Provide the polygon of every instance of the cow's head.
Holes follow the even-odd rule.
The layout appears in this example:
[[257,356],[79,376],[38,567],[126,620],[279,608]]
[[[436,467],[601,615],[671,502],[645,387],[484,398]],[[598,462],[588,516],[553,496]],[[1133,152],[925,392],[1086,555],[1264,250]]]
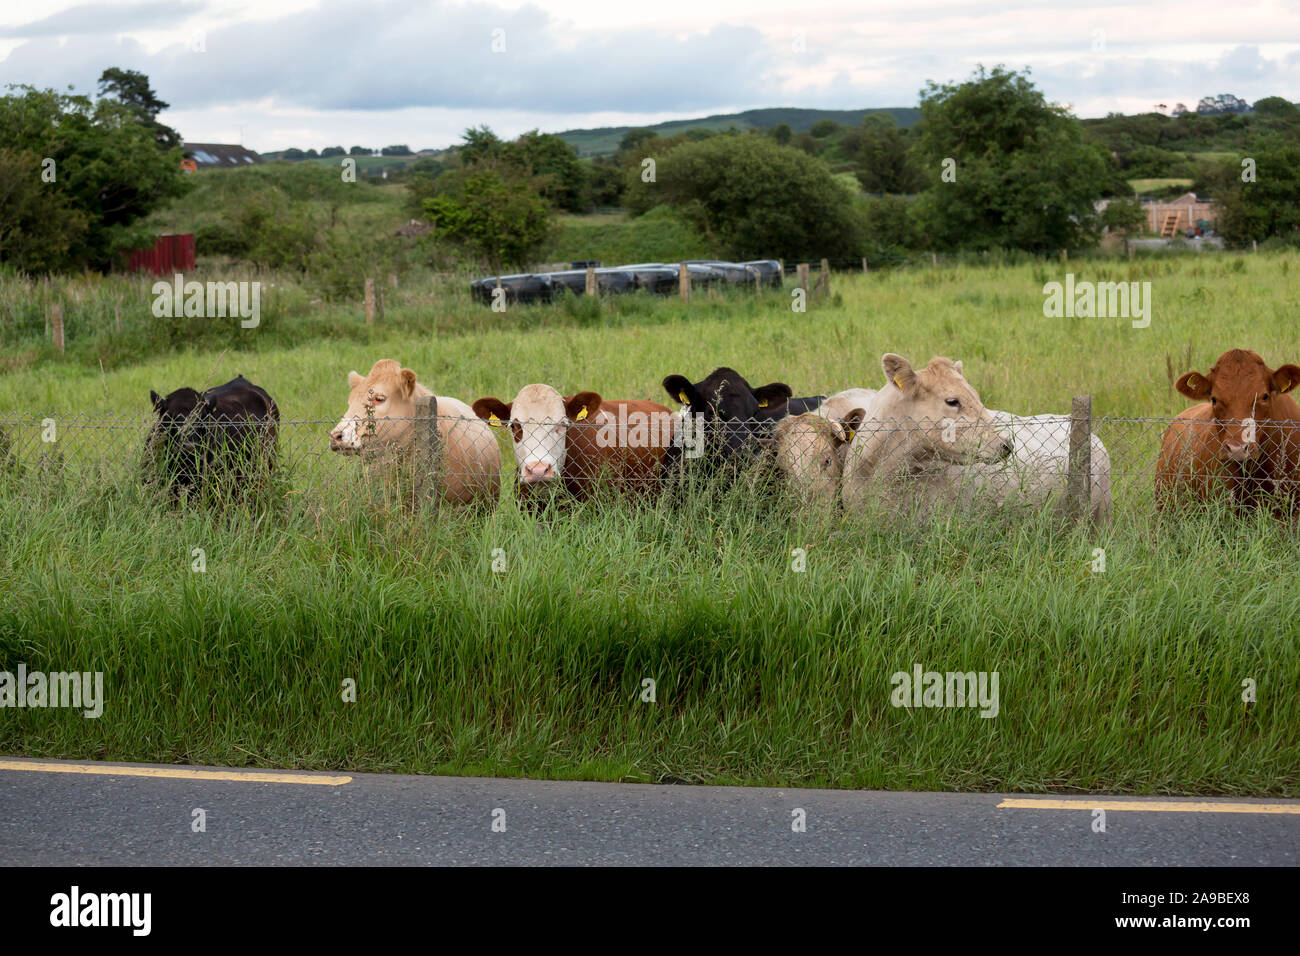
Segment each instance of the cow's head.
[[1256,427],[1272,422],[1278,397],[1291,391],[1300,383],[1300,367],[1291,363],[1271,371],[1255,351],[1235,349],[1224,353],[1206,375],[1193,370],[1180,377],[1175,386],[1178,392],[1191,399],[1210,403],[1217,437],[1227,458],[1232,461],[1247,462],[1256,459],[1260,452],[1260,438],[1269,433],[1269,429]]
[[769,443],[779,470],[789,486],[807,500],[832,503],[839,497],[839,481],[842,473],[844,450],[852,440],[866,413],[862,408],[855,408],[842,419],[830,419],[810,413],[784,418],[776,425]]
[[1001,460],[1011,454],[1012,444],[1000,433],[994,420],[962,373],[962,362],[935,356],[924,369],[915,370],[904,357],[889,352],[882,357],[882,369],[888,382],[878,396],[873,412],[880,424],[888,426],[897,440],[907,444],[910,458],[917,460],[935,459],[955,463]]
[[565,397],[548,384],[529,384],[522,389],[509,405],[494,397],[479,398],[472,406],[476,415],[495,427],[510,426],[516,459],[520,470],[520,484],[525,487],[542,487],[562,480],[565,465],[567,430],[572,424],[594,420],[601,408],[601,395],[588,391]]
[[352,370],[348,376],[350,391],[347,412],[330,435],[330,450],[346,454],[356,454],[369,447],[400,445],[410,439],[412,419],[415,415],[416,374],[393,360],[379,360],[365,377]]
[[670,375],[663,380],[663,387],[673,399],[682,403],[682,413],[694,416],[707,423],[718,423],[719,427],[708,430],[719,436],[717,451],[729,456],[739,453],[760,430],[754,427],[755,423],[767,423],[785,416],[785,407],[792,395],[792,389],[786,383],[776,382],[754,388],[732,368],[720,367],[699,383],[692,383],[683,375]]

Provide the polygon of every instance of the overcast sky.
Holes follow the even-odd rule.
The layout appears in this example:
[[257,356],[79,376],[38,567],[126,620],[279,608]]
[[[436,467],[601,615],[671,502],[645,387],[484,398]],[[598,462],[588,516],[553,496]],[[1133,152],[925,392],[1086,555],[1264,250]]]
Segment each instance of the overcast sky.
[[241,142],[256,150],[406,143],[414,148],[451,146],[466,126],[487,123],[500,134],[643,123],[774,105],[840,109],[915,105],[924,83],[964,79],[978,63],[1030,69],[1049,99],[1071,106],[1079,116],[1140,112],[1227,91],[1252,102],[1269,94],[1300,100],[1300,1],[1058,2],[1051,0],[867,0],[859,3],[780,0],[540,0],[536,3],[411,0],[0,0],[0,82],[93,92],[100,72],[111,65],[143,71],[171,108],[160,117],[191,142]]

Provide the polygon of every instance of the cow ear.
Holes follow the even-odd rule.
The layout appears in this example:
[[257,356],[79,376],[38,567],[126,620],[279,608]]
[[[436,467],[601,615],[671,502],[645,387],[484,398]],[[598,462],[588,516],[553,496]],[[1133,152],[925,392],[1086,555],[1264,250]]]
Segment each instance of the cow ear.
[[760,408],[776,408],[786,403],[792,396],[792,388],[784,383],[774,382],[752,390]]
[[915,390],[917,383],[916,375],[910,363],[902,356],[892,353],[886,353],[882,358],[882,367],[887,381],[895,386],[905,395],[910,395]]
[[692,404],[696,399],[697,395],[693,385],[683,375],[675,374],[666,377],[663,381],[663,385],[667,393],[675,400],[684,405]]
[[1212,389],[1212,383],[1209,378],[1196,371],[1190,371],[1179,378],[1175,385],[1175,390],[1189,399],[1198,400],[1203,400],[1209,397]]
[[156,391],[150,390],[150,396],[151,404],[155,411],[161,411],[163,399]]
[[348,373],[348,380],[350,389],[354,389],[359,385],[364,382],[364,377],[354,370]]
[[503,422],[510,419],[511,406],[494,397],[486,397],[476,400],[471,407],[478,417],[485,420],[491,427],[500,427]]
[[854,408],[843,418],[834,423],[842,427],[843,435],[840,443],[850,444],[860,429],[866,415],[865,410],[861,408]]
[[1300,366],[1293,364],[1285,364],[1271,374],[1271,387],[1281,393],[1288,393],[1300,383]]
[[959,374],[963,374],[963,364],[961,360],[957,360],[953,362],[955,370]]
[[417,382],[416,375],[412,369],[404,368],[399,372],[399,377],[403,391],[401,396],[409,397],[414,393]]
[[565,401],[566,416],[570,421],[577,422],[593,418],[600,410],[602,399],[598,393],[587,391],[575,394]]

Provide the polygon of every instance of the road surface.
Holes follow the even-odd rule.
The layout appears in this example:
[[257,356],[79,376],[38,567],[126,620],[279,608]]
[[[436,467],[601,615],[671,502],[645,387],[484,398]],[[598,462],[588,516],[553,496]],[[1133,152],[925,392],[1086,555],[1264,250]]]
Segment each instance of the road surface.
[[[621,784],[366,774],[321,774],[0,758],[0,865],[272,865],[284,864],[737,865],[1300,865],[1300,801],[1026,796]],[[1095,809],[1105,809],[1105,831],[1100,833]]]

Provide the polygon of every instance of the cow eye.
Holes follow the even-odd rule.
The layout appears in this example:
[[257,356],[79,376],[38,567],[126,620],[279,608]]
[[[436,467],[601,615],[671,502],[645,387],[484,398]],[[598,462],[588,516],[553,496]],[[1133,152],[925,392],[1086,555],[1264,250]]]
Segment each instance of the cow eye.
[[387,400],[386,396],[380,395],[373,395],[373,400],[375,404],[382,404]]
[[1269,393],[1265,393],[1260,396],[1259,401],[1269,401]]
[[962,406],[959,400],[955,398],[951,398],[946,400],[946,406],[953,408],[958,409]]
[[1210,401],[1212,406],[1217,405],[1217,398],[1213,396],[1212,395]]

